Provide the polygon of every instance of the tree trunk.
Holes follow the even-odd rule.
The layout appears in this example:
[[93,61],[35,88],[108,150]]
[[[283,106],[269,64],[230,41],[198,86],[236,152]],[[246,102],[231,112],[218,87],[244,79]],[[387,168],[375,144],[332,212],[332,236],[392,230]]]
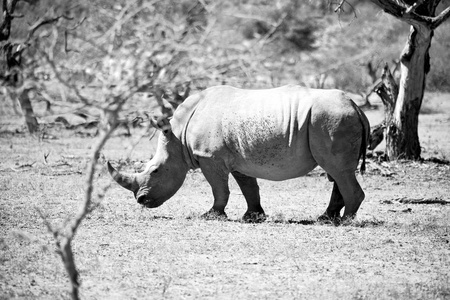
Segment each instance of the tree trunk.
[[385,109],[385,117],[384,122],[386,130],[386,155],[390,160],[403,159],[411,159],[415,160],[420,159],[421,149],[418,134],[419,113],[423,99],[425,88],[426,76],[430,68],[430,63],[429,50],[433,34],[433,29],[429,26],[421,24],[411,26],[411,30],[407,42],[400,59],[400,81],[398,87],[387,65],[385,66],[380,83],[375,86],[374,91],[379,95],[383,102]]
[[31,134],[34,134],[37,130],[38,132],[39,125],[34,113],[29,96],[30,88],[24,88],[20,93],[18,97],[18,100],[21,106],[22,111],[24,115],[26,124],[28,129]]
[[426,74],[429,72],[429,50],[433,33],[431,29],[425,26],[411,26],[411,32],[404,50],[401,56],[401,76],[399,86],[399,91],[391,123],[386,125],[387,144],[386,151],[390,159],[420,159],[421,149],[418,134],[419,113],[424,95]]
[[431,42],[433,31],[428,26],[411,26],[411,32],[406,45],[402,53],[400,63],[401,72],[400,81],[398,87],[386,63],[380,83],[375,90],[382,100],[385,108],[386,148],[386,155],[390,160],[403,159],[420,159],[421,149],[418,134],[419,113],[424,95],[426,74],[429,72],[429,49]]

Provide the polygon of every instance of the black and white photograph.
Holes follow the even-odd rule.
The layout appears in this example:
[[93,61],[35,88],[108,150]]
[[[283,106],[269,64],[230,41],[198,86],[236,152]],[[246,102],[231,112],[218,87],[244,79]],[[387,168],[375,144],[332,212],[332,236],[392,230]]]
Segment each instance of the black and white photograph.
[[450,300],[450,0],[1,0],[0,33],[0,299],[88,299],[249,300],[253,299]]

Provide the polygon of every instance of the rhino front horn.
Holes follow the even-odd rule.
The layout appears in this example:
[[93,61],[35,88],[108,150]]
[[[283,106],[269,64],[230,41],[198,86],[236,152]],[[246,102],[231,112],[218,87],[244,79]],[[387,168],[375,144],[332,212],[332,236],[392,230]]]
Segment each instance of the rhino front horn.
[[133,187],[135,182],[135,176],[133,175],[122,173],[118,171],[111,165],[109,161],[107,163],[108,170],[110,174],[117,183],[126,189],[133,191]]

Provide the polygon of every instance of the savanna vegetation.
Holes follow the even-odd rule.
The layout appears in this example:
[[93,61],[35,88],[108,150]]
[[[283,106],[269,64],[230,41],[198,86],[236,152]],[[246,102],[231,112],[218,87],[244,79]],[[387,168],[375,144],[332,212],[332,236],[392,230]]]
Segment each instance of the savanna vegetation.
[[[435,28],[429,52],[430,58],[417,134],[420,141],[420,156],[414,161],[386,161],[385,142],[369,153],[368,173],[359,177],[367,196],[356,219],[341,226],[316,220],[326,207],[332,188],[320,168],[303,178],[278,183],[261,181],[263,205],[270,217],[264,224],[247,224],[240,222],[246,204],[236,185],[232,186],[231,202],[227,210],[229,222],[205,221],[199,217],[211,204],[212,196],[207,183],[198,171],[190,172],[183,188],[161,208],[141,209],[129,193],[113,184],[103,165],[108,159],[126,170],[139,171],[155,151],[155,133],[149,121],[167,117],[189,95],[212,85],[225,84],[248,88],[273,87],[291,83],[320,88],[339,88],[349,92],[358,104],[364,107],[373,126],[386,121],[382,100],[376,95],[384,65],[388,63],[391,81],[399,83],[401,52],[409,35],[410,25],[382,12],[378,5],[389,1],[228,1],[89,1],[3,0],[0,39],[2,53],[0,107],[0,233],[0,297],[28,299],[90,298],[107,299],[164,298],[275,299],[450,299],[449,197],[450,166],[449,105],[450,22],[443,22]],[[428,2],[392,1],[391,5],[413,14]],[[450,6],[449,1],[433,1],[436,16]]]

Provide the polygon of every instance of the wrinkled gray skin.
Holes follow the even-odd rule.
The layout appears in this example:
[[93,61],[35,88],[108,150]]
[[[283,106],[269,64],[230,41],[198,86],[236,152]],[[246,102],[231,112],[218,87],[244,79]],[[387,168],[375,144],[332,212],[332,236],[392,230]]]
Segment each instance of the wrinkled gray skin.
[[292,85],[278,88],[263,90],[244,90],[226,86],[213,87],[190,97],[177,108],[171,121],[165,127],[160,135],[156,153],[143,172],[136,174],[120,174],[108,163],[109,172],[119,184],[133,192],[138,202],[148,208],[158,207],[175,194],[182,184],[189,169],[200,168],[211,186],[214,199],[212,209],[203,216],[208,217],[226,217],[225,210],[230,194],[228,182],[230,172],[239,185],[249,208],[242,219],[252,222],[264,221],[265,216],[260,200],[259,189],[256,178],[279,181],[303,176],[319,165],[328,173],[328,178],[334,183],[329,205],[321,219],[339,219],[341,209],[345,207],[343,217],[354,217],[364,197],[364,193],[356,179],[355,174],[360,157],[363,156],[363,169],[370,126],[365,114],[342,91],[310,89]]

